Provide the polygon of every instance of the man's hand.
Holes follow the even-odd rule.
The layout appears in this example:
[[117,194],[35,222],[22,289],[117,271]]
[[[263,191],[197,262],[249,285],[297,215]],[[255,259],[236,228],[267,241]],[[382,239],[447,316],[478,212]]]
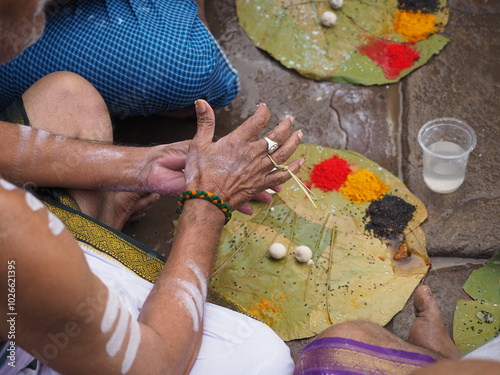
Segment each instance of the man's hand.
[[186,157],[190,142],[190,140],[159,146],[155,146],[153,154],[154,159],[149,163],[150,167],[146,169],[146,175],[144,179],[144,190],[158,193],[166,195],[176,195],[181,193],[186,190],[185,177],[183,172],[186,162]]
[[[270,197],[263,193],[266,189],[275,187],[291,178],[287,171],[275,170],[274,166],[267,156],[267,142],[258,136],[267,126],[270,116],[267,106],[263,104],[259,105],[254,115],[229,134],[214,143],[215,116],[211,107],[204,100],[198,100],[196,104],[198,119],[198,130],[190,145],[186,165],[186,183],[188,189],[202,190],[209,191],[220,196],[223,200],[227,201],[231,208],[249,212],[245,203],[256,197],[266,200]],[[274,160],[279,164],[286,162],[299,145],[302,135],[300,131],[292,132],[293,118],[286,116],[273,130],[266,134],[270,138],[276,141],[280,146],[277,151],[273,153]],[[299,158],[290,163],[289,167],[291,172],[296,173],[304,161]]]

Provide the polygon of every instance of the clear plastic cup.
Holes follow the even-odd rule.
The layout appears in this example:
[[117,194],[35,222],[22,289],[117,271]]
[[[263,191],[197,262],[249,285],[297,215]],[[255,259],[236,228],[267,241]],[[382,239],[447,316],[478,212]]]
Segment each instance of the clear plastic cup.
[[423,177],[426,184],[432,191],[439,193],[450,193],[456,191],[462,184],[464,180],[469,153],[473,150],[476,145],[477,140],[475,132],[469,125],[464,122],[454,118],[438,118],[428,122],[422,126],[418,134],[418,141],[423,150]]

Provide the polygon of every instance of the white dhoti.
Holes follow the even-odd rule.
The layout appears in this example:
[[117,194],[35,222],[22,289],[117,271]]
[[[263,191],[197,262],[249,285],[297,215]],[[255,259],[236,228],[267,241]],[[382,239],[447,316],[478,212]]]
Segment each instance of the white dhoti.
[[[268,326],[256,320],[244,315],[210,303],[205,303],[204,328],[200,351],[190,375],[232,375],[237,374],[260,375],[293,375],[294,366],[288,347]],[[152,288],[153,284],[143,279],[117,261],[98,252],[86,244],[80,243],[90,268],[95,275],[113,292],[120,297],[128,307],[131,314],[137,318],[142,307]],[[0,373],[7,375],[29,374],[48,375],[57,375],[57,372],[43,365],[38,364],[36,370],[23,369],[35,358],[20,348],[16,349],[16,367],[6,366],[0,366]]]

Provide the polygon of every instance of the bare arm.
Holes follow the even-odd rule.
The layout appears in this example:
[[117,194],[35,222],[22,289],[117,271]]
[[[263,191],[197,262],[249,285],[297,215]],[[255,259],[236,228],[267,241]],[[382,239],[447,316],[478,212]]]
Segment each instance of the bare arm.
[[[216,248],[224,222],[224,216],[218,207],[207,201],[195,199],[186,202],[168,262],[147,300],[137,321],[132,319],[120,303],[90,271],[81,252],[67,231],[57,232],[57,224],[50,225],[46,209],[31,210],[38,205],[29,199],[30,195],[22,191],[6,189],[0,186],[0,234],[0,265],[5,265],[14,258],[16,265],[18,301],[17,343],[61,373],[80,374],[98,373],[103,374],[125,373],[136,374],[172,374],[189,373],[199,350],[203,326],[203,305]],[[186,164],[187,188],[213,191],[227,201],[231,207],[237,208],[265,188],[278,185],[290,178],[286,172],[272,171],[273,167],[267,158],[265,140],[253,140],[267,124],[269,113],[265,106],[260,106],[256,113],[239,128],[216,143],[211,143],[215,125],[213,112],[206,102],[200,101],[198,107],[198,132],[190,147]],[[286,118],[268,136],[283,146],[273,155],[278,163],[284,163],[300,143],[300,132],[291,134],[292,118]],[[67,345],[60,349],[59,355],[49,358],[45,355],[53,337],[60,333],[70,336]],[[297,160],[290,163],[290,169],[296,172],[303,161]],[[7,304],[1,303],[0,312],[5,316]],[[0,336],[7,337],[6,329],[2,324]],[[6,270],[4,266],[0,271],[4,283]],[[1,289],[0,299],[5,300],[5,292]]]
[[0,165],[0,172],[4,177],[20,186],[27,184],[43,187],[57,187],[96,190],[152,191],[170,195],[182,192],[185,186],[183,173],[189,141],[152,147],[125,147],[56,135],[34,128],[0,121],[0,148],[1,152]]

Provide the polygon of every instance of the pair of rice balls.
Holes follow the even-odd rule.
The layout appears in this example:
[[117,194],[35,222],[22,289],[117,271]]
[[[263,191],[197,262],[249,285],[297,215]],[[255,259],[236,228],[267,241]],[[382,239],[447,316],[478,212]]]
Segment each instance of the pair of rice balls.
[[[330,11],[326,11],[321,15],[320,20],[322,25],[326,27],[331,27],[337,24],[338,20],[337,16],[334,12]],[[330,7],[333,9],[340,9],[343,5],[343,0],[329,0]]]
[[[312,257],[312,250],[307,246],[303,245],[296,247],[295,252],[295,256],[298,261],[302,263],[313,264]],[[285,256],[287,252],[287,248],[281,243],[274,243],[269,246],[268,250],[271,257],[275,259],[281,259]]]

